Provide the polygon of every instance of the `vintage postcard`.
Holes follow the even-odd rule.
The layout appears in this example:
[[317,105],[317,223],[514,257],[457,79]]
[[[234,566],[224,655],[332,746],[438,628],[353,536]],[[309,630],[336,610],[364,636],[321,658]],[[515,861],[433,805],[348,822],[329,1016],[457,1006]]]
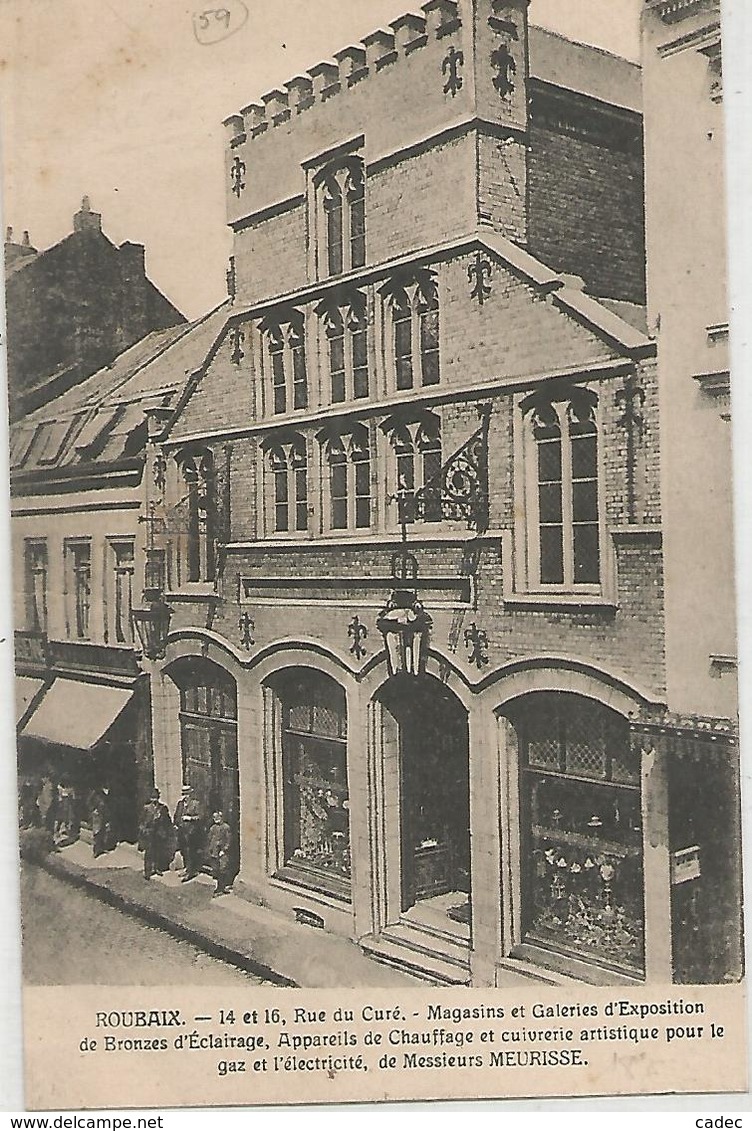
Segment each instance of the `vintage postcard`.
[[434,0],[405,11],[405,0],[227,0],[209,9],[169,0],[3,0],[3,203],[27,1107],[34,1109],[746,1091],[747,1077],[721,7],[717,0]]

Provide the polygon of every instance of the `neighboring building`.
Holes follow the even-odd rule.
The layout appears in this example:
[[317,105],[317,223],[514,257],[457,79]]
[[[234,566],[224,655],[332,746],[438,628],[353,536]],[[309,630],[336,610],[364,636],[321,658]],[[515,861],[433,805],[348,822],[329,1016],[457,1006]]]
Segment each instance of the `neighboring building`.
[[101,230],[101,215],[92,211],[87,197],[73,219],[73,233],[41,253],[32,247],[26,231],[21,244],[14,243],[12,229],[6,231],[5,256],[7,327],[7,358],[10,413],[12,421],[57,397],[104,366],[150,332],[186,323],[184,317],[145,274],[144,246],[126,241],[118,248]]
[[436,981],[507,985],[522,981],[671,982],[672,873],[669,751],[648,730],[665,718],[664,599],[656,348],[645,329],[642,152],[639,67],[528,26],[526,0],[428,0],[420,15],[406,15],[228,119],[227,180],[236,297],[226,330],[194,377],[148,457],[167,472],[147,502],[165,522],[166,598],[174,613],[164,656],[150,661],[155,780],[172,804],[187,779],[208,806],[222,805],[235,829],[239,892],[359,941],[367,953]]
[[[663,557],[666,583],[665,620],[667,728],[663,740],[674,747],[670,788],[676,795],[672,839],[676,848],[699,844],[702,875],[697,881],[674,886],[674,960],[688,981],[699,977],[708,966],[732,972],[740,968],[741,875],[733,519],[724,166],[725,144],[721,58],[720,3],[710,0],[649,0],[643,14],[649,324],[657,335],[661,421]],[[699,729],[714,739],[701,754],[694,737]]]
[[111,365],[12,426],[10,456],[20,774],[49,771],[56,781],[68,776],[79,801],[81,821],[86,821],[90,789],[108,784],[116,801],[119,838],[135,840],[138,809],[145,791],[152,783],[149,687],[137,664],[131,615],[133,600],[143,587],[144,546],[148,540],[148,524],[141,523],[147,417],[170,406],[224,324],[226,312],[223,307],[195,323],[154,332],[122,354]]

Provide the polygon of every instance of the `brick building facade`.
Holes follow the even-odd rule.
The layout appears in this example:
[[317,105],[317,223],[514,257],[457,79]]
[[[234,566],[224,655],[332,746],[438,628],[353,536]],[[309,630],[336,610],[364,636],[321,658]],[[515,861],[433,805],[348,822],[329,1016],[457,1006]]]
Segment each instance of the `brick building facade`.
[[14,243],[12,229],[7,229],[5,245],[5,286],[8,332],[7,355],[10,419],[15,420],[49,402],[109,363],[148,333],[185,323],[184,317],[146,275],[143,245],[127,242],[118,247],[102,231],[100,214],[92,210],[87,197],[73,219],[73,231],[58,243],[40,252],[32,246],[26,232],[21,243]]
[[[146,476],[145,506],[162,520],[156,546],[173,617],[164,658],[145,662],[151,675],[155,781],[173,804],[187,779],[209,808],[222,807],[234,828],[236,887],[253,898],[352,938],[380,959],[438,982],[509,985],[520,981],[669,982],[674,976],[671,891],[677,859],[668,803],[671,751],[653,737],[666,715],[665,599],[656,343],[645,331],[642,156],[639,67],[528,26],[526,0],[431,0],[422,7],[268,94],[227,121],[228,219],[234,233],[234,304],[223,329],[146,455],[166,473]],[[384,627],[407,628],[402,659],[386,653]]]

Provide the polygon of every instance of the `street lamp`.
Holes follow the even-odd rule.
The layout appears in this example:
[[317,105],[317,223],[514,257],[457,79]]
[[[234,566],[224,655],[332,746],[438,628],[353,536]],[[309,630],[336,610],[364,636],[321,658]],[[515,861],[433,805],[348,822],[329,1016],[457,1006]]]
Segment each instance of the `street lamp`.
[[401,492],[397,497],[400,515],[402,547],[391,556],[391,576],[394,587],[387,603],[378,616],[376,624],[383,637],[387,656],[387,665],[390,676],[405,674],[416,677],[422,674],[425,669],[428,642],[432,621],[417,597],[418,567],[416,556],[406,550],[408,492]]
[[151,660],[163,659],[166,653],[167,640],[172,612],[172,608],[165,602],[163,594],[165,567],[165,554],[163,549],[154,546],[154,527],[157,521],[155,504],[151,502],[148,515],[138,520],[147,524],[147,542],[145,560],[145,586],[143,592],[144,607],[133,609],[131,615],[133,624],[141,646],[142,655]]
[[160,588],[145,588],[143,592],[143,600],[148,603],[143,607],[132,611],[132,619],[140,642],[143,655],[152,660],[163,659],[165,655],[172,609],[164,600]]

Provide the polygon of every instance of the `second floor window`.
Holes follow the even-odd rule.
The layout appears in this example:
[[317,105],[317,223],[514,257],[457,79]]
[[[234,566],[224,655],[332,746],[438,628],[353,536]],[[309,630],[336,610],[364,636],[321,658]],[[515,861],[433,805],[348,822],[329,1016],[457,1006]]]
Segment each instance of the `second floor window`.
[[595,397],[584,390],[577,390],[570,400],[536,405],[529,420],[535,454],[529,479],[531,583],[547,587],[597,586],[601,581],[598,434]]
[[114,643],[126,645],[133,643],[133,633],[131,615],[133,605],[134,543],[131,539],[110,543],[111,561],[111,594],[108,621],[108,634]]
[[25,596],[27,628],[31,631],[45,633],[47,628],[48,553],[46,540],[27,540],[25,544]]
[[433,281],[427,281],[408,287],[400,287],[391,296],[391,313],[393,338],[394,384],[398,391],[437,384],[440,378],[439,359],[439,308],[437,287]]
[[274,533],[305,532],[308,527],[308,488],[307,457],[305,443],[302,437],[297,437],[290,443],[274,447],[269,450],[268,456],[272,482],[271,487],[273,522]]
[[272,415],[282,415],[292,410],[305,409],[308,405],[308,384],[306,360],[304,319],[302,314],[298,314],[288,322],[265,325],[271,381],[270,399]]
[[[390,440],[395,454],[395,495],[404,502],[410,519],[419,519],[423,521],[436,522],[442,519],[441,506],[440,478],[442,463],[441,425],[439,418],[429,414],[419,423],[399,425],[391,432]],[[420,505],[416,507],[415,498],[417,491],[421,494]]]
[[65,547],[68,605],[67,627],[69,636],[75,639],[86,640],[90,638],[91,584],[91,543],[87,540],[67,542]]
[[366,428],[358,425],[349,436],[339,436],[329,440],[327,453],[329,468],[329,525],[332,530],[367,529],[371,524],[371,469],[369,436]]

